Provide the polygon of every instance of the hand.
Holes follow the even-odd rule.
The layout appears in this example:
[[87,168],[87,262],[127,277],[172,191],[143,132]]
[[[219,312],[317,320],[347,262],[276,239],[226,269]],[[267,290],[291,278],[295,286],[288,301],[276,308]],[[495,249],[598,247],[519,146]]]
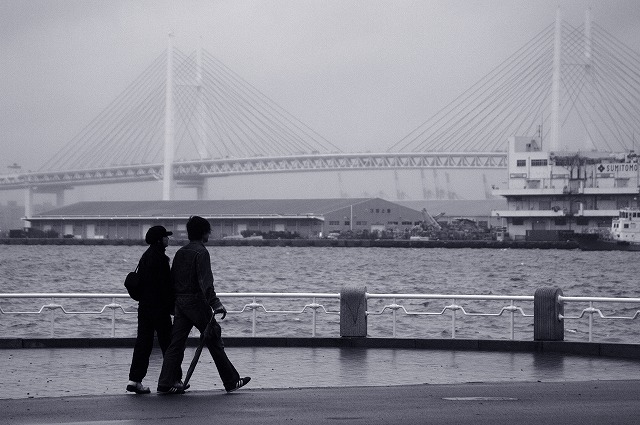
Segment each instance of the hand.
[[226,316],[227,312],[223,305],[213,311],[214,318],[216,314],[220,314],[222,315],[220,319],[220,320],[224,320]]

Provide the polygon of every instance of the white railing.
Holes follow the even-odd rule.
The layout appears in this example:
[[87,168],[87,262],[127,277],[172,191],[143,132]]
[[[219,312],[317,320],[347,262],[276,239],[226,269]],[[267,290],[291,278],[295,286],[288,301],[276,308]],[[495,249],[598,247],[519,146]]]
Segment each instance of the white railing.
[[[382,294],[366,293],[367,302],[371,300],[392,301],[376,311],[372,310],[370,305],[366,315],[371,316],[382,316],[391,310],[393,338],[397,336],[397,321],[399,311],[410,317],[451,315],[451,338],[456,338],[457,315],[473,317],[498,317],[507,314],[509,318],[509,336],[513,341],[516,317],[532,318],[534,296],[417,294]],[[58,310],[65,315],[103,315],[106,311],[111,313],[111,336],[115,337],[117,310],[126,315],[138,314],[136,305],[127,294],[97,293],[0,293],[0,323],[3,316],[49,314],[50,328],[50,336],[55,337],[55,311]],[[251,299],[239,309],[228,309],[228,315],[239,315],[251,311],[251,336],[256,336],[256,327],[259,312],[269,315],[300,315],[312,313],[311,336],[316,337],[317,316],[319,312],[328,315],[340,315],[340,311],[333,311],[317,301],[322,300],[335,302],[340,300],[340,293],[269,293],[250,292],[246,293],[218,293],[221,299]],[[594,316],[606,321],[632,321],[640,317],[640,308],[623,315],[615,314],[604,314],[595,304],[619,305],[640,304],[640,298],[576,297],[559,296],[559,301],[565,304],[565,315],[560,317],[564,322],[571,321],[578,322],[588,316],[588,341],[593,342]],[[105,299],[110,301],[92,310],[75,310],[62,304],[63,299]],[[311,300],[299,308],[293,309],[273,309],[264,305],[265,299],[282,299]],[[6,300],[43,299],[49,301],[41,306],[29,309],[11,309],[3,306]],[[408,306],[410,300],[445,300],[444,306],[434,311],[425,311],[424,306],[415,307]],[[588,303],[588,306],[576,314],[567,314],[568,304]],[[492,312],[487,306],[474,307],[486,311],[473,311],[469,304],[478,302],[493,302]],[[523,304],[527,304],[530,312],[526,314]],[[397,301],[404,300],[406,305]]]
[[[240,314],[246,311],[251,311],[252,317],[252,336],[255,337],[256,333],[257,314],[258,310],[262,310],[265,314],[304,314],[307,310],[311,310],[312,316],[312,337],[316,337],[317,315],[317,310],[321,309],[326,314],[340,315],[339,311],[330,311],[326,309],[324,305],[317,303],[317,299],[329,299],[340,300],[340,293],[333,294],[313,293],[219,293],[218,296],[223,299],[226,298],[252,298],[252,302],[246,305],[240,310],[228,310],[228,314]],[[275,310],[267,309],[263,304],[255,302],[258,298],[262,299],[265,298],[307,299],[312,298],[312,303],[304,305],[300,310]]]
[[[459,310],[464,316],[476,316],[493,317],[502,316],[506,311],[510,316],[510,338],[514,340],[514,327],[515,313],[518,312],[524,317],[533,317],[533,313],[527,315],[520,306],[515,305],[515,301],[522,301],[533,302],[534,296],[504,296],[482,295],[453,295],[431,294],[372,294],[366,293],[367,299],[392,299],[392,304],[386,305],[378,312],[367,311],[367,315],[382,315],[388,310],[392,310],[393,320],[393,337],[396,337],[397,310],[402,310],[407,316],[444,316],[449,310],[451,313],[451,334],[452,338],[456,338],[456,315]],[[404,306],[397,303],[398,299],[403,300],[451,300],[451,304],[446,305],[439,311],[430,312],[416,311],[409,311]],[[475,301],[502,301],[509,302],[509,305],[502,306],[498,312],[488,313],[468,312],[463,306],[456,304],[460,300]]]
[[[632,315],[621,316],[611,315],[604,315],[600,309],[594,307],[594,303],[633,304],[640,304],[640,298],[620,298],[598,297],[572,297],[560,296],[558,300],[566,304],[566,303],[588,303],[589,307],[583,309],[579,315],[570,316],[565,314],[561,318],[566,322],[566,320],[577,320],[581,319],[586,315],[588,315],[588,341],[593,342],[593,320],[596,313],[601,319],[610,320],[634,320],[640,316],[640,310],[636,310]],[[566,305],[565,306],[565,313],[566,311]]]
[[[0,301],[0,315],[38,315],[50,312],[50,336],[55,337],[55,318],[54,311],[59,310],[66,315],[101,315],[111,310],[111,337],[115,337],[116,321],[116,311],[121,311],[124,315],[137,314],[137,306],[131,299],[128,294],[74,293],[14,293],[8,294],[0,293],[0,300],[7,299],[46,299],[50,301],[36,309],[26,310],[8,310],[3,308]],[[253,300],[238,310],[228,310],[228,314],[240,314],[248,311],[252,311],[252,336],[256,335],[257,314],[260,309],[267,314],[304,314],[311,310],[312,318],[312,337],[316,336],[317,315],[319,309],[326,314],[339,315],[339,312],[328,310],[324,305],[317,303],[317,299],[332,299],[340,301],[340,294],[322,293],[217,293],[221,299],[230,298],[249,298]],[[270,298],[285,299],[311,299],[311,303],[305,305],[299,310],[282,310],[268,309],[262,304],[257,302],[257,298],[264,299]],[[55,301],[64,299],[110,299],[112,302],[90,311],[74,311]],[[129,300],[130,308],[126,308],[123,304],[116,302],[117,299]]]

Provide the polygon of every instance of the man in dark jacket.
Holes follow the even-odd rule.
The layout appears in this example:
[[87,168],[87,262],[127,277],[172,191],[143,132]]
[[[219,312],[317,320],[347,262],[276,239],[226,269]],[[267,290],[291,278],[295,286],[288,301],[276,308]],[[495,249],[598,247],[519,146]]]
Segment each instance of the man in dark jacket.
[[250,382],[250,377],[241,378],[226,354],[221,336],[221,329],[215,318],[215,314],[221,314],[221,321],[226,317],[226,310],[215,292],[209,252],[204,245],[208,240],[211,228],[207,220],[198,216],[193,216],[188,221],[186,226],[190,242],[176,252],[171,270],[175,297],[175,315],[171,343],[165,354],[157,389],[159,393],[172,394],[182,394],[185,390],[178,380],[182,377],[176,375],[177,366],[181,365],[188,336],[194,325],[204,337],[206,345],[213,359],[226,391],[231,393]]
[[163,226],[153,226],[146,232],[145,241],[150,245],[139,261],[138,269],[142,290],[138,308],[138,320],[137,335],[129,376],[129,382],[125,390],[139,394],[150,394],[150,389],[142,385],[142,380],[146,375],[153,346],[155,331],[163,356],[170,344],[172,327],[171,315],[173,311],[173,297],[171,281],[170,261],[165,252],[171,232],[167,231]]

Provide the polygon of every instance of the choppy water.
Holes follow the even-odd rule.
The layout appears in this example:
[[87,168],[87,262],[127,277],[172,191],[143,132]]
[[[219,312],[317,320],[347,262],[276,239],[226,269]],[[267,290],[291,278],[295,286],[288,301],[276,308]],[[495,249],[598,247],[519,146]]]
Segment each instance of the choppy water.
[[[424,249],[281,247],[210,247],[217,292],[319,292],[338,293],[345,284],[366,285],[368,293],[433,293],[458,294],[533,295],[536,288],[543,286],[559,286],[566,296],[639,297],[640,252],[585,252],[573,250]],[[83,292],[124,293],[122,282],[127,272],[133,269],[145,248],[141,246],[31,246],[1,245],[0,250],[0,292]],[[55,336],[109,336],[111,331],[111,311],[102,314],[65,315],[56,309],[54,320]],[[311,314],[266,314],[259,312],[256,333],[261,336],[311,336]],[[442,316],[399,317],[397,331],[399,337],[451,337],[451,312]],[[456,338],[508,338],[509,317],[505,315],[494,318],[462,317],[459,312],[456,321]],[[0,336],[49,336],[51,329],[50,312],[39,315],[0,314]],[[607,321],[595,318],[594,341],[640,342],[639,320]],[[251,313],[228,315],[222,328],[227,336],[251,335]],[[369,335],[374,336],[392,336],[391,313],[369,316]],[[317,336],[337,336],[339,327],[337,315],[318,314]],[[281,302],[266,298],[260,301],[268,310],[297,311],[312,300],[292,300]],[[0,299],[0,306],[5,311],[35,311],[48,301],[20,301]],[[97,312],[108,302],[95,301],[56,300],[68,310]],[[116,336],[135,336],[135,314],[127,315],[117,312]],[[567,321],[565,339],[586,341],[587,317],[579,321]],[[438,312],[452,301],[399,302],[411,311]],[[505,302],[458,302],[468,312],[484,311],[498,313]],[[605,315],[632,316],[640,305],[598,305]],[[532,318],[516,317],[516,339],[532,339]],[[239,310],[251,300],[224,299],[228,310]],[[567,315],[577,314],[588,305],[569,304],[565,308]],[[368,308],[371,313],[379,312],[386,302],[370,300]],[[329,311],[339,311],[338,301],[320,301]],[[131,300],[117,301],[130,311],[136,306]],[[525,303],[521,305],[527,314],[533,314],[533,303]],[[178,247],[168,247],[167,254],[172,257]]]

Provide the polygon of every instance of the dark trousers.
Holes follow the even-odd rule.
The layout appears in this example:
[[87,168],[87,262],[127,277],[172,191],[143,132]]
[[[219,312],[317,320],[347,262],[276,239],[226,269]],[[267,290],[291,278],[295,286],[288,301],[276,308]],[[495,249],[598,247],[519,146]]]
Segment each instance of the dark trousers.
[[154,338],[155,332],[163,355],[171,343],[172,324],[170,315],[168,311],[160,311],[152,306],[141,303],[138,308],[138,322],[137,335],[129,375],[129,380],[137,382],[141,382],[146,375],[148,369],[150,356],[153,348]]
[[171,342],[165,354],[158,384],[164,387],[171,386],[182,376],[176,376],[176,368],[182,364],[186,344],[190,331],[194,326],[203,334],[210,320],[211,325],[205,337],[205,343],[213,359],[221,379],[225,388],[234,386],[240,378],[238,373],[226,354],[221,334],[221,328],[215,319],[209,306],[200,297],[184,296],[176,296],[174,321]]

